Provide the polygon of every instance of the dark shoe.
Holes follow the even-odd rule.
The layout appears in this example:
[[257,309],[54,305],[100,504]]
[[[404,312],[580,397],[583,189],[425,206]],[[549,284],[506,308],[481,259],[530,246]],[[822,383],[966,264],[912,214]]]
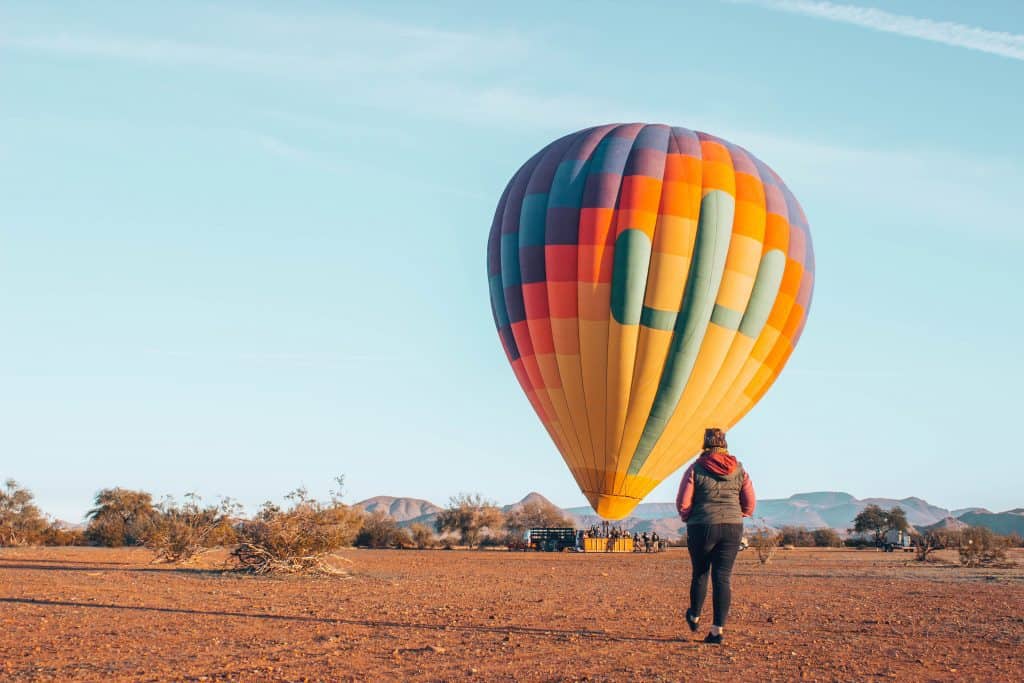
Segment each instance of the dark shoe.
[[722,644],[723,640],[723,634],[714,635],[709,632],[705,638],[703,642],[713,644]]
[[699,625],[699,617],[694,616],[689,608],[685,611],[685,618],[688,625],[691,631],[694,632],[698,629]]

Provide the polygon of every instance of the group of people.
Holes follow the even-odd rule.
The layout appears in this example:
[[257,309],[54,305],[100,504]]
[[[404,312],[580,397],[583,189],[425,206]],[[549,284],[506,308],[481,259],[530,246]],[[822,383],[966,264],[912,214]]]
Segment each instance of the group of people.
[[663,541],[655,531],[648,534],[646,531],[641,534],[635,533],[632,535],[634,552],[660,552],[663,548]]
[[599,524],[595,524],[581,532],[584,538],[616,539],[629,537],[629,532],[620,526],[616,526],[607,521],[603,521]]
[[629,533],[629,531],[606,521],[596,524],[578,532],[577,546],[582,547],[584,538],[603,539],[610,541],[609,552],[614,546],[614,542],[620,539],[633,539],[633,552],[658,552],[664,549],[664,542],[656,532]]

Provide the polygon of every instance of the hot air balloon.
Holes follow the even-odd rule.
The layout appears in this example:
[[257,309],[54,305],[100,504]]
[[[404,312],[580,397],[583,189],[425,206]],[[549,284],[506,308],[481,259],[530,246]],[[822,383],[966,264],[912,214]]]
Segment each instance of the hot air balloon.
[[501,343],[519,383],[589,502],[601,517],[621,520],[656,486],[700,451],[704,427],[731,428],[758,402],[779,375],[801,335],[809,309],[814,279],[814,262],[808,223],[797,200],[773,170],[739,146],[705,133],[667,125],[615,124],[585,129],[552,142],[524,164],[508,183],[497,206],[488,241],[487,263],[492,310]]

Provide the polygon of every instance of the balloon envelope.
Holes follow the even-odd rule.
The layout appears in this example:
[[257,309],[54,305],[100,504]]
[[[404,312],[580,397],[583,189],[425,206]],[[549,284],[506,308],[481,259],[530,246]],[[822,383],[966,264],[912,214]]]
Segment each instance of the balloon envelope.
[[708,134],[665,125],[617,124],[586,129],[554,141],[525,163],[504,189],[490,232],[487,259],[492,308],[500,339],[518,381],[590,503],[602,517],[624,518],[649,491],[700,451],[704,427],[730,428],[760,400],[784,367],[804,327],[813,289],[813,255],[808,225],[800,205],[776,173],[746,150]]

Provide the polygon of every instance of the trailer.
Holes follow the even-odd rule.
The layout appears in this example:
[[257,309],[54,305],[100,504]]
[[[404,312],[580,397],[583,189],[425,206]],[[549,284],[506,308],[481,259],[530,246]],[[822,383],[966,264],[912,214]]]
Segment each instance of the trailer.
[[891,529],[887,531],[881,542],[881,546],[884,552],[893,552],[900,550],[911,553],[914,549],[909,531]]
[[559,552],[576,549],[577,545],[577,532],[574,528],[566,527],[556,528],[537,528],[529,529],[524,535],[522,547],[516,549],[552,552]]

